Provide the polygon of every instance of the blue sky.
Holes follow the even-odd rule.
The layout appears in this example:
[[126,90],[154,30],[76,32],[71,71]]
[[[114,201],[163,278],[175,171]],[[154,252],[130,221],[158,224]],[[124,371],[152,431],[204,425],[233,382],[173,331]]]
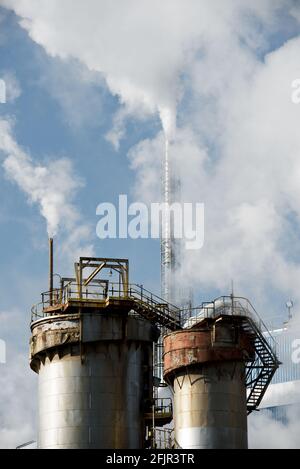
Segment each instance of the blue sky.
[[[196,301],[207,301],[221,294],[228,294],[233,278],[237,294],[248,296],[264,317],[279,316],[285,318],[285,302],[291,297],[298,313],[300,301],[299,287],[300,263],[299,256],[300,196],[299,127],[300,107],[291,103],[291,82],[300,76],[299,50],[300,44],[300,11],[297,2],[286,0],[272,0],[227,2],[228,8],[220,8],[218,2],[204,3],[192,0],[188,9],[181,0],[161,2],[141,0],[141,8],[126,7],[125,2],[118,2],[118,14],[105,0],[88,2],[90,10],[79,2],[53,0],[51,6],[44,0],[0,0],[8,9],[0,8],[0,79],[5,77],[18,92],[15,98],[0,106],[0,121],[10,121],[15,145],[29,155],[34,166],[41,165],[46,168],[65,157],[72,163],[70,178],[81,178],[82,186],[69,196],[71,205],[81,215],[77,223],[91,230],[84,242],[93,244],[96,256],[130,258],[131,281],[142,284],[155,293],[160,294],[160,246],[158,240],[99,240],[96,235],[96,206],[102,202],[117,203],[119,194],[127,194],[130,201],[158,202],[160,182],[160,166],[164,148],[164,136],[172,136],[171,155],[182,179],[183,201],[204,202],[206,207],[205,244],[202,251],[184,254],[182,274],[187,283],[194,285]],[[9,413],[0,407],[0,413],[8,428],[0,436],[8,447],[34,437],[35,425],[24,426],[18,436],[16,429],[25,420],[34,419],[34,405],[23,415],[24,403],[36,384],[27,363],[30,309],[48,285],[47,227],[38,205],[29,201],[29,195],[22,191],[13,175],[8,176],[3,164],[7,155],[4,150],[0,155],[0,339],[6,339],[9,351],[7,365],[2,368],[13,389],[22,375],[27,388],[14,406],[21,420],[9,424]],[[59,252],[72,233],[66,232],[63,224],[56,238],[57,268],[61,274],[70,274],[70,260],[65,266]],[[120,128],[124,133],[117,151],[107,137],[110,132],[115,136]],[[162,10],[157,17],[156,7]],[[0,400],[8,399],[8,392]]]
[[[1,11],[5,16],[4,26],[5,40],[1,47],[0,75],[12,70],[21,85],[22,94],[15,102],[1,105],[0,112],[3,116],[10,115],[16,119],[15,132],[17,141],[28,150],[36,161],[43,162],[52,157],[66,156],[72,158],[75,171],[84,180],[85,186],[78,191],[76,201],[85,222],[94,226],[94,241],[98,256],[127,257],[131,260],[132,278],[159,291],[160,258],[159,241],[99,240],[96,235],[96,206],[102,202],[117,202],[119,194],[130,194],[135,175],[130,169],[127,158],[127,152],[138,141],[153,134],[152,126],[158,128],[158,122],[153,121],[144,125],[129,124],[128,136],[118,153],[104,137],[111,125],[114,112],[117,106],[116,99],[100,86],[77,84],[70,73],[68,85],[83,88],[86,107],[96,111],[87,116],[86,121],[74,128],[69,122],[58,98],[52,96],[47,89],[47,80],[51,84],[52,77],[45,79],[47,68],[61,67],[68,74],[68,66],[55,59],[49,59],[40,46],[34,44],[18,25],[14,14]],[[30,304],[38,300],[41,287],[47,290],[47,234],[44,220],[39,213],[38,207],[27,203],[26,196],[1,173],[1,252],[1,306],[5,308],[15,307],[29,311]],[[99,110],[94,108],[94,99],[99,94]],[[22,285],[24,276],[27,280],[25,290]],[[27,283],[31,283],[30,290]]]

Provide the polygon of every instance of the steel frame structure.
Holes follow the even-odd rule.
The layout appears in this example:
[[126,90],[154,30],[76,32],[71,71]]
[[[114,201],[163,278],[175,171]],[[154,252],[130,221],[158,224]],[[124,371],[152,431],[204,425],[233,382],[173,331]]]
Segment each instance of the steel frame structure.
[[[203,303],[200,307],[188,311],[191,316],[187,318],[184,311],[160,298],[139,285],[129,283],[129,264],[127,259],[118,259],[87,257],[81,257],[79,262],[75,263],[75,278],[61,278],[61,287],[42,294],[42,302],[32,308],[32,324],[55,315],[66,315],[79,310],[81,314],[93,307],[95,310],[104,312],[122,311],[125,315],[135,314],[157,326],[160,330],[162,336],[172,331],[195,328],[204,321],[236,316],[244,331],[249,336],[255,350],[255,358],[249,359],[246,365],[246,385],[248,389],[247,406],[248,413],[257,409],[280,363],[275,352],[275,342],[271,346],[266,337],[267,329],[251,304],[247,299],[232,296],[219,298],[210,303]],[[153,406],[153,422],[159,426],[170,421],[170,406],[161,404]],[[155,345],[154,361],[155,373],[161,378],[162,372],[162,341]],[[118,282],[114,283],[99,277],[106,270],[115,271],[118,275]],[[83,276],[87,268],[92,270],[87,277]],[[154,394],[154,399],[158,403],[158,396]],[[149,411],[147,419],[149,422]]]

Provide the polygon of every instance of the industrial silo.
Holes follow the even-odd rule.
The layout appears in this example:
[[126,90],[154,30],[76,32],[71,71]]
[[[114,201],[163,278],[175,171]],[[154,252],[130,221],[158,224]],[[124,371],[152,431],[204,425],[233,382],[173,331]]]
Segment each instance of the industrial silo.
[[[74,279],[61,279],[61,286],[43,295],[42,304],[33,308],[31,346],[31,367],[39,376],[39,419],[38,448],[43,449],[103,449],[134,449],[143,448],[145,441],[145,416],[152,404],[153,370],[153,344],[158,340],[159,332],[153,323],[141,314],[149,314],[150,309],[145,299],[142,303],[135,291],[129,294],[128,273],[128,262],[124,260],[81,258],[76,267],[76,274]],[[118,282],[111,283],[99,277],[105,269],[118,274]],[[83,274],[84,270],[89,274],[86,278]]]
[[278,362],[272,349],[266,341],[254,316],[254,312],[249,302],[243,299],[225,297],[202,307],[198,315],[185,323],[185,328],[167,335],[164,339],[164,377],[169,384],[174,396],[174,410],[175,444],[178,448],[189,449],[244,449],[248,447],[247,430],[247,414],[257,408],[278,366]]

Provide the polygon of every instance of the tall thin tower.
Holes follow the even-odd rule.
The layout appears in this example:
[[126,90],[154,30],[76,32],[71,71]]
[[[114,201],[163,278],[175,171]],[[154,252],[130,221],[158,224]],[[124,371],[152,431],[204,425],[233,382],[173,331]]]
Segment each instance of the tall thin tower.
[[161,233],[161,296],[168,302],[183,307],[191,306],[193,294],[191,288],[185,288],[179,284],[177,272],[181,266],[183,253],[183,240],[176,239],[174,233],[174,227],[173,220],[167,210],[172,204],[181,202],[181,181],[171,162],[170,153],[170,141],[166,138],[165,147],[165,153],[162,166],[162,201],[165,205]]
[[[169,151],[170,149],[170,142],[166,137],[165,146],[165,152],[162,165],[162,203],[164,204],[164,208],[162,217],[161,236],[161,296],[166,302],[174,304],[176,303],[174,296],[174,269],[175,255],[173,229],[168,209],[174,200],[174,195],[173,193]],[[154,364],[155,374],[163,382],[163,333],[159,339],[156,345]]]
[[172,260],[172,248],[171,231],[170,218],[167,210],[171,203],[171,186],[170,171],[169,148],[169,142],[166,138],[165,147],[165,154],[163,162],[162,175],[162,200],[165,205],[165,209],[163,215],[161,235],[161,290],[162,296],[166,301],[170,301],[171,291],[171,282]]

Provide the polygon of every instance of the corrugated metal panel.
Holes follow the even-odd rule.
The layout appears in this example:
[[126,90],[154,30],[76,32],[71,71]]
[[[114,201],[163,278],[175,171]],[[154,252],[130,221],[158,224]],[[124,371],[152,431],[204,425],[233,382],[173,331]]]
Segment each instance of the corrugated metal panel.
[[[291,327],[277,331],[273,331],[272,334],[275,339],[277,343],[277,355],[282,364],[277,371],[273,379],[272,384],[281,383],[292,381],[300,380],[300,348],[299,344],[300,334],[300,330],[297,326],[295,327]],[[297,355],[297,348],[299,352]]]

